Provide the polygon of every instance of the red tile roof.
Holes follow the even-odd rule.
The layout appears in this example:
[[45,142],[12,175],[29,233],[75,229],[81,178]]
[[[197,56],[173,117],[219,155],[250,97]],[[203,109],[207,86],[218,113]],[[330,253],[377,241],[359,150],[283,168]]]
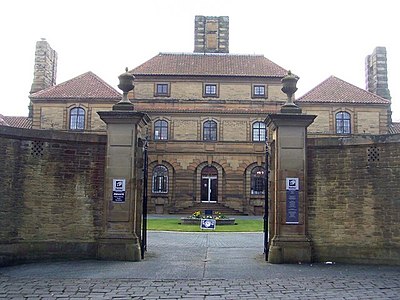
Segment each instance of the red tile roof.
[[392,134],[400,134],[400,122],[393,122],[393,123],[389,125],[389,133]]
[[286,70],[261,55],[215,54],[185,53],[161,53],[129,72],[135,75],[166,75],[201,76],[237,76],[271,77],[283,77],[287,72]]
[[89,71],[81,75],[60,84],[32,94],[29,97],[34,100],[37,99],[103,99],[109,100],[114,99],[121,99],[121,94],[95,74]]
[[29,129],[33,128],[32,127],[32,119],[27,117],[17,116],[4,116],[0,114],[0,125]]
[[305,94],[296,100],[296,102],[303,103],[344,103],[367,104],[390,104],[390,101],[367,91],[353,85],[334,76],[332,76],[327,79]]

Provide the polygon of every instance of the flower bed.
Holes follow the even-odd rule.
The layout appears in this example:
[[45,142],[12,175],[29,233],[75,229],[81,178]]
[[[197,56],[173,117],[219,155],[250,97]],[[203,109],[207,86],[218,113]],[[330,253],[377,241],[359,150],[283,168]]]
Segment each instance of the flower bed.
[[[199,225],[200,227],[201,218],[182,217],[181,218],[181,224],[188,225]],[[223,219],[216,219],[216,224],[219,225],[234,225],[235,223],[235,218],[225,218]]]
[[202,215],[200,211],[195,211],[191,216],[187,217],[181,217],[181,224],[190,225],[198,225],[200,226],[201,219],[215,219],[217,225],[234,225],[235,223],[235,218],[229,218],[219,212],[215,212],[214,214],[210,215]]

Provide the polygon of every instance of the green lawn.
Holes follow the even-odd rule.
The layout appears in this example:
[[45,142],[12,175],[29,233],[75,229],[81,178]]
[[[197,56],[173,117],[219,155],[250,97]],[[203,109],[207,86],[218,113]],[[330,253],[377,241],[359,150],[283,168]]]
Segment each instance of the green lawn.
[[199,225],[181,225],[179,219],[147,219],[147,230],[170,231],[193,232],[209,231],[224,232],[259,232],[263,231],[263,221],[260,217],[260,220],[236,220],[235,225],[217,225],[215,230],[202,230]]

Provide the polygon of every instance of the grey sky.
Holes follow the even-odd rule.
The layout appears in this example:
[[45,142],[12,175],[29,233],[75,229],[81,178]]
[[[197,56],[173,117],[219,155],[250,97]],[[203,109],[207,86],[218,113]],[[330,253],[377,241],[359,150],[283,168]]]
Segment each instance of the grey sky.
[[134,68],[161,52],[193,52],[194,15],[230,16],[230,53],[262,54],[285,69],[290,69],[299,76],[297,97],[302,95],[332,75],[344,80],[361,88],[365,88],[364,62],[366,55],[371,54],[375,46],[383,46],[387,48],[389,87],[392,98],[393,119],[400,122],[400,41],[398,35],[400,23],[396,1],[388,0],[338,0],[334,1],[296,0],[277,1],[265,0],[232,1],[224,0],[148,0],[144,1],[130,0],[103,1],[83,0],[15,0],[0,2],[0,31],[1,85],[0,114],[27,116],[28,96],[33,77],[35,42],[44,37],[58,53],[58,84],[88,71],[92,71],[114,87],[118,84],[118,75],[122,73],[125,67]]

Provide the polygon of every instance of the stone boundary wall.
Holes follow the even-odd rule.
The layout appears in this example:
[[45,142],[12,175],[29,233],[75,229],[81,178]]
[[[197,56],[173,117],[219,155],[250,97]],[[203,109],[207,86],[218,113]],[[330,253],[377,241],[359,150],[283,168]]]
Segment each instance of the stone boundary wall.
[[[0,265],[43,259],[60,258],[64,259],[97,258],[97,241],[103,229],[102,224],[104,217],[104,174],[107,136],[46,130],[30,130],[0,126]],[[309,233],[313,243],[314,261],[329,261],[355,263],[373,263],[400,264],[400,186],[398,182],[400,175],[400,135],[317,138],[308,138],[308,215]]]
[[308,138],[308,211],[309,233],[313,242],[315,261],[327,261],[351,263],[371,263],[400,264],[400,135],[343,137],[335,138]]
[[0,126],[0,265],[4,265],[19,262],[51,258],[96,258],[97,246],[96,241],[102,229],[104,186],[104,174],[107,136],[99,135],[38,130],[29,130],[4,126]]

